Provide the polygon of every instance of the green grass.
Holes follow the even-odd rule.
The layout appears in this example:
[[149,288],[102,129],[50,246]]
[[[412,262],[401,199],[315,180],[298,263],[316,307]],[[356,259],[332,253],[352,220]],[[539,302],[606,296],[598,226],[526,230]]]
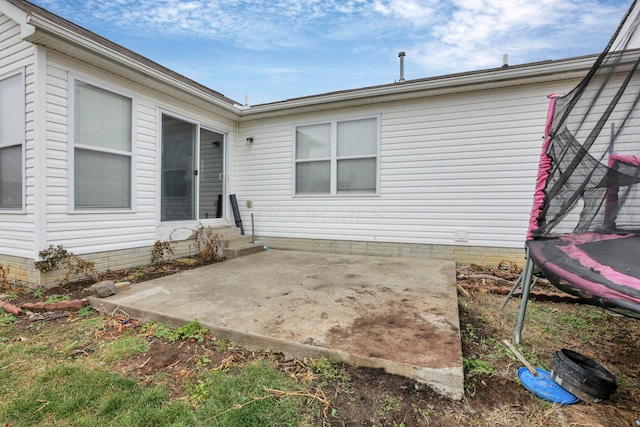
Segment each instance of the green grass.
[[293,426],[301,425],[305,418],[302,408],[306,407],[304,398],[299,395],[302,390],[301,385],[294,380],[274,370],[272,366],[262,361],[254,361],[236,370],[228,372],[212,371],[191,390],[190,397],[197,405],[198,419],[204,419],[212,425],[229,426],[264,426],[268,425]]
[[137,353],[143,353],[149,350],[150,346],[149,342],[143,337],[135,335],[126,335],[108,344],[104,356],[106,362],[113,362],[127,358]]
[[[106,425],[155,425],[168,424],[178,421],[187,426],[189,409],[184,403],[171,402],[167,400],[167,390],[161,387],[142,387],[133,380],[99,369],[87,369],[83,366],[69,363],[55,365],[33,379],[29,385],[14,384],[18,387],[7,392],[0,406],[0,420],[13,426],[54,425],[85,426]],[[0,385],[4,379],[0,377]]]
[[[97,315],[88,318],[82,317],[47,328],[43,324],[13,332],[10,324],[0,328],[7,333],[7,340],[0,347],[0,424],[14,427],[63,425],[68,426],[157,426],[161,425],[184,426],[294,426],[309,425],[318,409],[317,402],[307,396],[305,391],[306,383],[278,371],[268,362],[258,361],[226,370],[209,369],[210,361],[203,356],[198,364],[197,376],[185,384],[184,394],[176,398],[161,381],[147,381],[143,384],[108,370],[109,363],[126,359],[149,348],[148,335],[144,330],[128,331],[112,342],[95,341],[95,332],[103,326],[104,317]],[[206,330],[195,323],[182,330],[182,336],[197,340],[197,336],[206,334]],[[79,357],[69,357],[77,349],[91,349]]]

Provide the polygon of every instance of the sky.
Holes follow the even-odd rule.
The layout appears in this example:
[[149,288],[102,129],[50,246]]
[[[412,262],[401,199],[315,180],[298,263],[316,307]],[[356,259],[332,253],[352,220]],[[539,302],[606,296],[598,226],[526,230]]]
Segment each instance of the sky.
[[408,80],[503,66],[503,54],[507,54],[511,65],[598,53],[604,48],[630,5],[630,0],[255,0],[30,0],[35,4],[190,78],[243,104],[255,105],[292,98],[395,82],[400,78],[398,51],[405,51],[404,78]]

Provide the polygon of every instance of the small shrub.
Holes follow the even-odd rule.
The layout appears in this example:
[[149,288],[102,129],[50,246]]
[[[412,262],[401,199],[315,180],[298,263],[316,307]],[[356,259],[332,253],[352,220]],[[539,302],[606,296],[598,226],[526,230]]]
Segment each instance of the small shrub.
[[48,248],[39,252],[40,261],[34,261],[35,268],[45,274],[60,269],[64,270],[64,275],[60,281],[60,285],[68,283],[71,278],[78,275],[82,275],[91,277],[95,279],[96,273],[94,269],[95,263],[87,261],[72,253],[64,249],[62,245],[54,246],[50,244]]

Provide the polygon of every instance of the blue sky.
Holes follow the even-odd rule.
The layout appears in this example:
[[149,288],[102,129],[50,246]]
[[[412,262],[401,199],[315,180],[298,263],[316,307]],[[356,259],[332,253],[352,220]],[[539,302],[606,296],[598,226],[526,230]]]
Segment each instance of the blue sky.
[[251,105],[340,90],[395,82],[399,77],[398,51],[405,51],[405,79],[412,79],[502,66],[503,54],[508,53],[510,65],[596,53],[603,49],[632,1],[630,0],[251,0],[31,0],[36,4],[242,103],[247,99]]

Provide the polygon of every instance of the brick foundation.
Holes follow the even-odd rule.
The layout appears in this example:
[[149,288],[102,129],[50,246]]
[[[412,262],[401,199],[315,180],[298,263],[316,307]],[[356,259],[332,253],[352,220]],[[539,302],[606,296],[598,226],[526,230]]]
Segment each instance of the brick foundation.
[[[43,287],[55,287],[64,276],[64,271],[54,271],[44,274],[35,268],[33,259],[11,256],[0,254],[0,267],[8,271],[6,279],[9,284],[32,288]],[[100,252],[89,254],[76,254],[85,261],[95,262],[95,271],[102,272],[142,266],[150,263],[153,246],[140,247],[120,250]],[[169,258],[174,259],[195,255],[198,251],[195,240],[174,241],[173,248],[175,252]]]
[[255,238],[270,248],[329,253],[367,255],[396,257],[427,258],[441,260],[453,260],[460,264],[496,265],[503,261],[512,262],[520,266],[524,266],[524,249],[489,247],[479,247],[448,245],[437,245],[402,243],[347,241],[332,240],[267,237],[260,236]]

